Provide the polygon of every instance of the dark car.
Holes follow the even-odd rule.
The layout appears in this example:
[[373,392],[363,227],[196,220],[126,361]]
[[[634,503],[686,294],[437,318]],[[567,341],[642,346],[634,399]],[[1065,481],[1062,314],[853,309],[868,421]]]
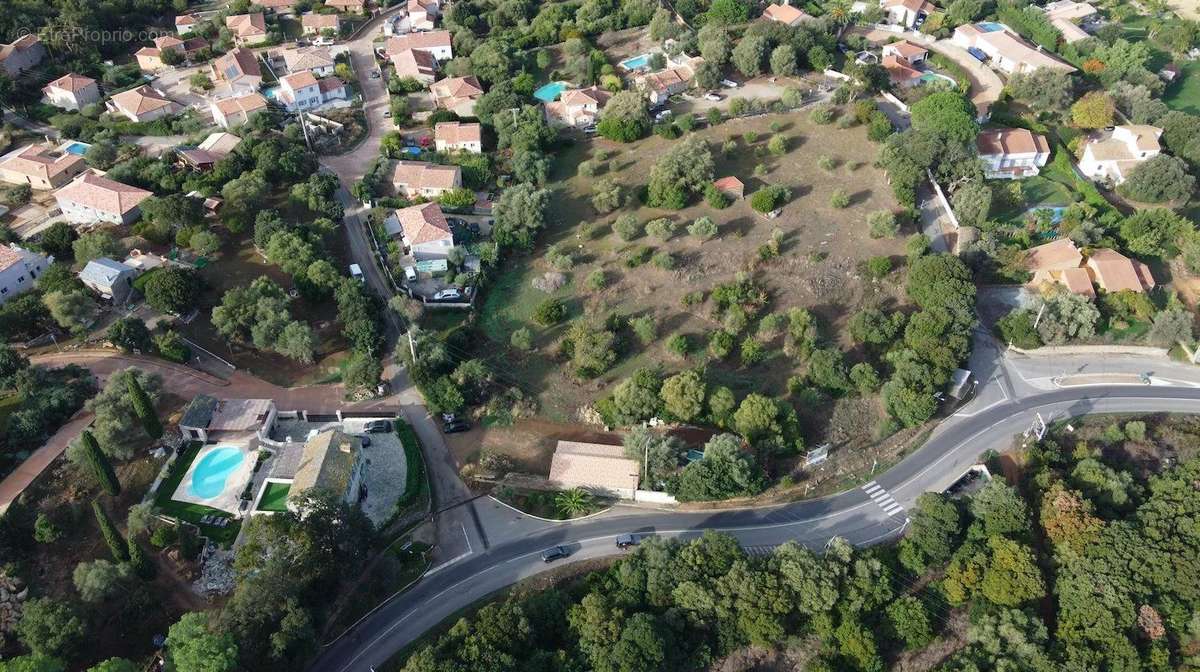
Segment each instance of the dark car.
[[366,423],[364,427],[365,432],[370,433],[385,433],[392,430],[391,423],[386,420],[373,420]]
[[371,445],[371,438],[364,436],[360,438],[361,448],[369,448]]
[[638,542],[635,536],[631,534],[623,534],[616,537],[616,546],[621,549],[627,549],[637,545]]
[[467,431],[472,427],[469,423],[460,419],[456,419],[443,423],[443,432],[447,434],[463,432]]
[[565,546],[557,545],[543,551],[541,555],[543,562],[548,563],[569,556],[569,552]]

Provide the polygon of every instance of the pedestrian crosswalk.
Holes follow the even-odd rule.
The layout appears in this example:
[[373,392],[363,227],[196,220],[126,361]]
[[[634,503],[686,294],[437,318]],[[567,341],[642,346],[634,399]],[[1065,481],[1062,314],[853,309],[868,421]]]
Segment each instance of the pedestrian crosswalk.
[[889,516],[893,516],[905,510],[888,492],[874,481],[871,481],[862,486],[862,490]]

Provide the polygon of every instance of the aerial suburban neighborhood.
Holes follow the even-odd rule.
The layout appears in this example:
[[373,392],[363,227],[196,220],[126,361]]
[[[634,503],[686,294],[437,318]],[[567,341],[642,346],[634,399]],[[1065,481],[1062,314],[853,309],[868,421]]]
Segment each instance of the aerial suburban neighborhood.
[[1200,8],[1194,0],[581,0],[526,2],[465,0],[8,0],[0,3],[0,672],[401,672],[593,670],[597,672],[1169,672],[1200,671],[1200,200]]

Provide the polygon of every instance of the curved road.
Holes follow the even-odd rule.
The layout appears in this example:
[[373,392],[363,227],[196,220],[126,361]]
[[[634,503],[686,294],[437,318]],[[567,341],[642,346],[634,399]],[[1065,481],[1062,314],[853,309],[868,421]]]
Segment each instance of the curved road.
[[767,508],[702,512],[663,512],[624,508],[588,521],[542,526],[531,532],[495,543],[490,549],[432,570],[416,586],[386,604],[326,650],[311,669],[323,672],[369,672],[445,618],[498,590],[547,568],[539,557],[540,550],[558,543],[572,548],[571,561],[614,553],[613,536],[627,532],[687,538],[711,529],[733,534],[753,554],[792,540],[819,549],[836,535],[862,546],[898,536],[907,522],[903,511],[896,511],[888,496],[900,506],[909,508],[922,492],[944,490],[987,450],[1004,450],[1012,444],[1013,438],[1031,425],[1037,412],[1046,418],[1109,412],[1195,412],[1200,406],[1200,388],[1135,385],[1070,387],[1000,402],[940,426],[923,446],[876,479],[871,495],[861,487],[829,497]]

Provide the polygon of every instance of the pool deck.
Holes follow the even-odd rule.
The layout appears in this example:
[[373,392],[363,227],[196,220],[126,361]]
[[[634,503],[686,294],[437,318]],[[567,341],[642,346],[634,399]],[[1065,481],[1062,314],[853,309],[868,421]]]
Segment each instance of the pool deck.
[[[238,515],[242,492],[252,476],[257,454],[248,440],[225,440],[204,446],[196,455],[172,497],[173,500],[205,506]],[[223,447],[233,447],[242,451],[243,458],[241,462],[227,477],[224,488],[218,495],[208,498],[199,497],[191,492],[190,488],[195,470],[205,456],[214,450]]]

